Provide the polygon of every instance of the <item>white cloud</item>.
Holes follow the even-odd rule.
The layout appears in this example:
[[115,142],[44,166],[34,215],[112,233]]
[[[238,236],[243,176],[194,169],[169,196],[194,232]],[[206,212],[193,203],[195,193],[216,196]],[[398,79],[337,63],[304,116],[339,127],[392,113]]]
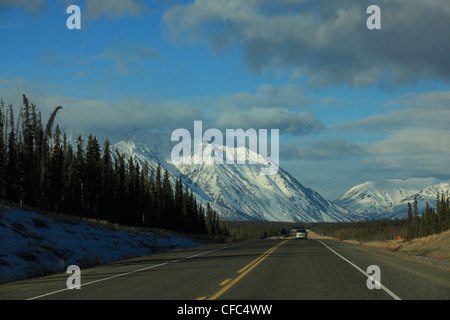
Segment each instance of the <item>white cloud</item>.
[[388,136],[386,139],[366,145],[366,152],[375,155],[402,155],[410,157],[413,157],[417,155],[427,155],[432,158],[435,155],[442,155],[447,154],[450,160],[450,130],[430,129],[416,129],[402,129]]
[[167,29],[172,40],[180,42],[191,41],[206,41],[217,52],[237,42],[242,48],[245,61],[250,71],[259,72],[267,68],[284,68],[296,74],[306,74],[310,76],[310,85],[323,86],[334,84],[348,84],[354,87],[359,87],[377,83],[390,86],[426,79],[439,79],[450,80],[450,64],[447,54],[450,50],[450,33],[442,31],[450,29],[450,3],[446,0],[427,1],[417,0],[381,2],[382,14],[382,30],[369,31],[365,24],[367,17],[366,8],[372,3],[368,0],[360,1],[337,0],[333,1],[300,1],[288,0],[281,3],[273,1],[205,0],[197,0],[189,4],[173,6],[163,17],[163,22]]
[[144,63],[144,59],[155,59],[159,58],[159,51],[154,48],[146,47],[138,43],[133,43],[126,42],[118,44],[116,47],[109,47],[95,57],[84,59],[87,61],[104,60],[102,59],[113,61],[115,65],[115,69],[120,73],[124,74],[128,73],[129,69],[134,66],[141,67]]
[[332,160],[346,158],[359,155],[363,155],[365,151],[361,145],[344,139],[331,139],[329,140],[323,140],[307,141],[301,140],[288,142],[281,145],[281,150],[282,158],[286,160],[308,160],[306,161],[315,160]]
[[330,126],[331,130],[336,133],[343,132],[371,131],[378,132],[394,132],[403,129],[425,129],[448,130],[450,117],[450,91],[434,91],[418,94],[412,94],[404,95],[399,98],[385,104],[385,106],[391,107],[395,110],[393,111],[346,122],[340,123]]
[[255,107],[262,108],[289,108],[302,107],[306,106],[312,102],[317,102],[318,98],[316,98],[299,86],[288,83],[282,86],[278,87],[268,83],[260,85],[255,93],[247,91],[226,94],[216,98],[216,103],[220,105],[220,109],[229,108],[247,109]]
[[0,2],[0,11],[2,6],[12,6],[24,9],[25,10],[30,13],[42,13],[46,11],[47,10],[47,6],[44,0],[3,0],[1,1]]
[[324,129],[325,127],[313,114],[306,112],[294,112],[280,108],[253,108],[247,111],[232,109],[226,109],[218,114],[214,121],[214,126],[220,129],[235,128],[241,128],[246,129],[250,128],[259,129],[279,129],[281,134],[297,134],[302,135],[307,134],[316,133]]
[[[386,112],[377,115],[331,125],[311,139],[304,137],[292,139],[280,144],[280,161],[287,162],[294,172],[300,176],[305,175],[312,181],[311,186],[318,184],[315,179],[326,181],[327,179],[352,181],[348,186],[371,179],[384,178],[436,177],[444,180],[450,178],[450,132],[449,128],[450,116],[450,91],[435,91],[417,94],[410,94],[399,96],[383,104]],[[330,187],[325,193],[337,195]],[[305,168],[314,168],[312,174]]]
[[17,113],[21,105],[22,94],[25,93],[29,100],[42,112],[43,122],[47,121],[48,117],[55,107],[60,106],[64,108],[58,113],[55,123],[66,129],[87,131],[94,130],[101,130],[105,132],[126,131],[135,129],[172,130],[179,127],[192,126],[194,120],[198,119],[201,113],[199,109],[186,103],[171,100],[155,103],[132,99],[116,101],[78,98],[60,95],[46,94],[36,88],[32,90],[27,89],[27,81],[20,81],[23,85],[19,88],[8,85],[4,89],[0,88],[0,96],[4,101],[6,105],[13,104]]
[[159,58],[159,50],[155,48],[145,46],[139,43],[130,42],[127,39],[108,46],[101,52],[95,55],[88,56],[77,54],[79,55],[64,55],[56,53],[54,48],[41,55],[39,59],[43,62],[49,64],[54,64],[65,63],[76,64],[83,66],[93,64],[102,61],[112,62],[114,66],[114,71],[123,74],[127,74],[131,70],[139,70],[145,64],[145,60],[150,59],[154,60]]
[[392,177],[425,177],[432,176],[445,178],[450,175],[450,167],[447,162],[450,157],[450,133],[449,129],[450,115],[450,91],[439,91],[404,95],[385,104],[395,110],[381,114],[334,125],[328,127],[330,134],[344,134],[352,140],[357,141],[366,133],[371,133],[375,140],[368,142],[359,141],[358,146],[362,156],[361,166],[368,171],[384,172]]

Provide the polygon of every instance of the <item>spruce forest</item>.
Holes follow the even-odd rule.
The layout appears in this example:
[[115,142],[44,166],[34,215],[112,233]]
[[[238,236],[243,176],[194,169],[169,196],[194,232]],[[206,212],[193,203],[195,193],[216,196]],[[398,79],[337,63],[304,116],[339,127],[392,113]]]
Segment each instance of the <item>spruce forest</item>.
[[315,230],[319,233],[338,238],[341,240],[352,239],[362,241],[383,240],[387,240],[399,238],[407,240],[424,237],[435,234],[441,233],[450,229],[450,196],[445,197],[443,193],[436,195],[435,209],[427,203],[425,209],[419,214],[417,197],[415,198],[412,205],[408,202],[407,217],[402,219],[384,219],[352,222],[340,223],[320,223],[314,224]]
[[149,170],[147,163],[141,168],[132,158],[127,159],[116,151],[113,155],[108,139],[101,148],[95,136],[90,135],[86,142],[79,136],[74,147],[67,141],[66,134],[62,133],[58,125],[54,126],[55,119],[62,107],[55,108],[44,128],[40,111],[23,94],[23,103],[19,114],[15,117],[12,104],[6,107],[2,99],[0,103],[0,202],[46,211],[107,221],[128,226],[162,228],[185,233],[208,234],[227,234],[217,214],[207,202],[206,207],[197,202],[192,192],[184,186],[181,178],[177,179],[175,186],[171,185],[167,170],[163,171],[160,167],[154,172]]

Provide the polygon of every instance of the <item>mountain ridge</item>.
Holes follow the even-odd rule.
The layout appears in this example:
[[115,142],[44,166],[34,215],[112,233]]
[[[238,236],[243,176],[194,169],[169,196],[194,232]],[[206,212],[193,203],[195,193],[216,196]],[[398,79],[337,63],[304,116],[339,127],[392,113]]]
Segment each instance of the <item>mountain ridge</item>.
[[408,209],[407,202],[412,203],[417,196],[419,213],[424,209],[427,203],[434,207],[437,193],[441,194],[443,191],[446,197],[450,191],[450,186],[449,182],[432,177],[428,178],[391,179],[382,179],[371,181],[367,181],[351,188],[335,201],[339,205],[357,214],[365,216],[369,219],[392,218],[406,218]]
[[[425,208],[425,204],[434,205],[437,192],[449,194],[450,187],[449,182],[435,178],[381,179],[366,181],[349,189],[340,197],[334,201],[323,198],[318,192],[306,187],[281,167],[275,176],[260,175],[261,163],[253,165],[245,164],[208,164],[176,164],[171,159],[171,151],[177,142],[171,142],[170,135],[156,131],[134,130],[114,135],[111,153],[116,158],[116,150],[128,160],[131,156],[142,167],[146,161],[150,170],[156,171],[159,163],[163,170],[167,169],[171,183],[175,185],[175,180],[181,177],[184,184],[192,190],[197,200],[205,205],[208,201],[224,220],[254,220],[308,222],[340,222],[361,220],[403,218],[407,216],[407,202],[413,203],[415,195],[418,199],[419,213]],[[75,142],[75,132],[69,132],[69,141]],[[248,157],[260,157],[252,153],[247,148],[246,153]],[[110,135],[100,134],[100,142]],[[204,148],[209,143],[203,142]]]
[[[205,164],[191,164],[175,163],[171,161],[170,152],[175,144],[170,141],[170,135],[158,132],[135,132],[123,140],[118,142],[111,147],[112,150],[117,150],[127,158],[131,157],[141,165],[147,162],[150,168],[155,171],[159,163],[163,170],[167,169],[172,182],[181,175],[183,181],[194,193],[198,201],[203,203],[210,202],[212,207],[224,220],[256,220],[301,222],[338,221],[351,221],[359,218],[329,200],[325,199],[313,190],[305,187],[292,176],[280,167],[276,175],[261,175],[260,170],[265,164]],[[256,157],[251,150],[247,150],[248,156]]]

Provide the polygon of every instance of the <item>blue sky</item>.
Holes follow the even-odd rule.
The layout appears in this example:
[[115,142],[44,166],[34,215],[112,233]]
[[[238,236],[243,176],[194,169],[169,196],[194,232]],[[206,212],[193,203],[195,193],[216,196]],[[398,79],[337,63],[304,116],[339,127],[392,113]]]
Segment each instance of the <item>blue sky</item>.
[[[450,178],[450,130],[450,60],[450,4],[447,0],[427,2],[416,0],[368,1],[282,0],[193,0],[187,1],[91,0],[87,1],[1,0],[0,5],[0,96],[6,103],[20,107],[23,93],[47,115],[58,105],[64,106],[57,119],[63,128],[111,133],[135,129],[146,129],[170,132],[177,128],[193,128],[193,120],[202,120],[205,128],[231,128],[280,129],[280,165],[303,184],[334,200],[353,185],[372,179],[424,177]],[[381,9],[381,30],[368,30],[366,7],[377,3]],[[81,30],[68,30],[66,8],[73,3],[81,8]]]

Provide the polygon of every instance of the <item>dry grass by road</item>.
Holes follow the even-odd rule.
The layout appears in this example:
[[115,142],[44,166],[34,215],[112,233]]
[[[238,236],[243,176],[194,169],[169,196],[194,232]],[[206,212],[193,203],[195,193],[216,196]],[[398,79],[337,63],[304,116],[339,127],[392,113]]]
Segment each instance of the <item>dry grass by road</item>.
[[439,234],[437,234],[426,237],[411,240],[411,241],[400,240],[380,241],[376,241],[361,243],[364,245],[406,254],[411,256],[426,257],[450,264],[450,230]]
[[[426,237],[410,240],[412,241],[400,240],[376,241],[345,241],[382,250],[386,250],[392,252],[400,253],[400,254],[443,265],[450,268],[450,229],[448,231]],[[338,240],[330,237],[323,237],[313,232],[309,232],[308,237],[312,239],[331,239]]]
[[322,236],[312,231],[309,231],[308,234],[308,238],[311,239],[326,239],[339,240],[333,237],[326,236]]

